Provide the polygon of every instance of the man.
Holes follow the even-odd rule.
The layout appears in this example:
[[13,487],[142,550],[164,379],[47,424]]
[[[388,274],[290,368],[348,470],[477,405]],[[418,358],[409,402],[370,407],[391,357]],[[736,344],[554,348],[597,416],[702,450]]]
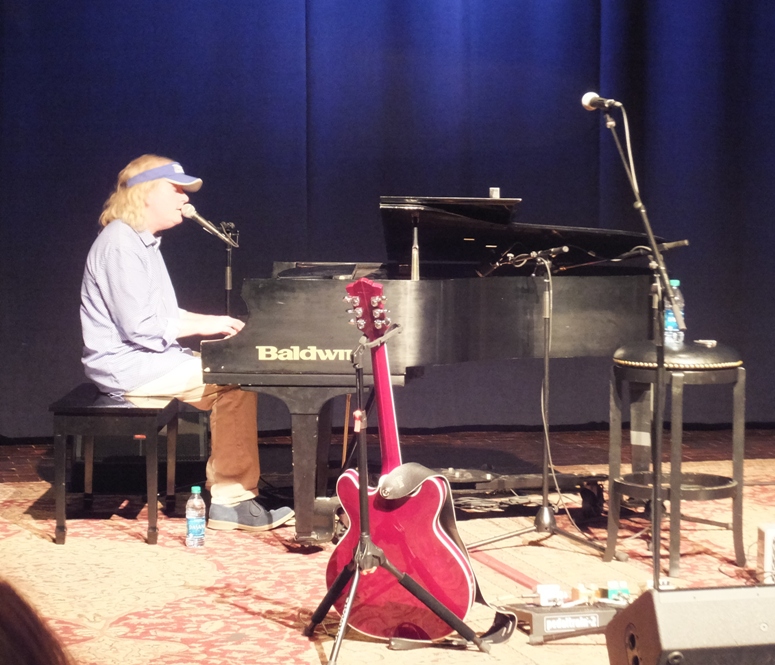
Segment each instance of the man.
[[204,385],[200,357],[177,341],[188,336],[234,335],[245,326],[240,320],[227,316],[196,314],[180,309],[160,249],[160,233],[183,222],[181,208],[189,199],[187,193],[199,191],[203,181],[186,174],[180,164],[156,155],[144,155],[132,161],[120,172],[116,189],[107,200],[100,218],[101,230],[88,255],[81,290],[81,319],[84,342],[83,361],[86,375],[105,393],[133,398],[175,397],[211,413],[212,452],[207,464],[207,486],[212,496],[207,526],[211,529],[265,531],[290,521],[294,514],[289,507],[268,511],[257,500],[260,470],[258,453],[256,393],[239,390],[238,386]]

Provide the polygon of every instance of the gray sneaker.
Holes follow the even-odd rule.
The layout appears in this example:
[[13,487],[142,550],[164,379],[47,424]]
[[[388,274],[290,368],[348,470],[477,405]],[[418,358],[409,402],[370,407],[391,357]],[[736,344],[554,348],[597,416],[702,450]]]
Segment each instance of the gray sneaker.
[[286,523],[294,517],[295,513],[291,508],[283,507],[273,510],[267,510],[255,499],[250,499],[241,502],[234,506],[226,506],[215,504],[210,505],[207,527],[214,530],[243,530],[251,532],[260,532],[274,529]]

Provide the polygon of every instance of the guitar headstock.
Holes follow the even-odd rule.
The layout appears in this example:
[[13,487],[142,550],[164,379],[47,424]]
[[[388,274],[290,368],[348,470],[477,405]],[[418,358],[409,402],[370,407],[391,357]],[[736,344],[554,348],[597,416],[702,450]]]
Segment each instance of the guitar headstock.
[[390,324],[390,320],[387,316],[388,311],[383,306],[386,298],[383,294],[383,289],[382,285],[366,278],[362,278],[346,286],[348,295],[344,299],[351,307],[348,312],[353,318],[349,321],[364,333],[369,342],[383,336]]

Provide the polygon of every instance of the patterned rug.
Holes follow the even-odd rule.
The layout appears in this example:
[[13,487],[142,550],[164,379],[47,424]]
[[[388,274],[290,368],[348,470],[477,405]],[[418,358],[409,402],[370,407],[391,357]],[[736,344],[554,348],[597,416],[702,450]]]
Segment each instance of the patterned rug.
[[[310,641],[301,632],[325,593],[324,571],[332,545],[302,550],[291,543],[292,527],[263,534],[207,531],[206,547],[196,551],[184,547],[183,495],[175,516],[160,515],[158,546],[145,545],[146,510],[140,500],[96,495],[92,513],[83,513],[79,494],[69,498],[67,543],[63,546],[54,545],[54,500],[50,483],[41,481],[0,484],[0,574],[12,583],[39,609],[80,665],[122,665],[204,663],[211,665],[282,662],[286,665],[327,662],[337,618],[331,613]],[[745,496],[745,542],[748,549],[748,566],[736,567],[730,532],[698,523],[682,523],[680,586],[739,586],[755,583],[756,525],[775,521],[775,460],[751,460],[747,465]],[[549,574],[566,583],[571,582],[568,548],[563,541],[536,535],[507,546],[517,558],[505,564],[543,582]],[[625,539],[647,527],[649,520],[635,513],[622,521],[619,546],[631,556],[626,568],[616,568],[629,579],[647,579],[652,569],[647,540],[640,538]],[[359,654],[359,660],[389,659],[393,662],[459,662],[460,654],[392,653],[383,648],[368,652],[369,639],[350,632],[347,637],[349,654]],[[467,543],[486,523],[529,524],[536,508],[519,504],[495,514],[461,516],[461,531]],[[730,520],[730,500],[687,504],[685,513]],[[604,543],[605,516],[594,516],[584,521],[579,504],[571,504],[571,512],[585,533]],[[582,553],[576,566],[581,571],[610,570],[597,554]],[[563,663],[549,658],[553,648],[547,645],[530,651],[530,662]],[[599,466],[564,467],[563,472],[595,475],[605,471]],[[694,470],[728,474],[724,463],[702,462]],[[485,574],[486,557],[479,557],[477,575],[494,579],[504,572]],[[513,578],[502,577],[493,587],[514,588]],[[559,526],[570,528],[562,511],[557,516]],[[498,547],[488,550],[491,561],[500,557]],[[667,566],[667,551],[663,548],[662,566]],[[494,662],[512,662],[504,655]]]
[[[319,662],[314,643],[301,635],[309,613],[326,591],[322,573],[327,557],[323,549],[306,554],[290,553],[283,540],[292,532],[291,528],[254,536],[243,533],[207,531],[206,548],[189,550],[184,546],[185,522],[182,516],[170,518],[160,514],[158,546],[144,544],[146,509],[138,503],[122,501],[108,496],[96,497],[92,519],[69,519],[66,545],[53,545],[53,495],[48,482],[0,485],[0,553],[3,576],[16,585],[39,610],[81,664],[155,663],[162,665],[185,662],[230,665],[236,662],[260,662],[270,652],[272,662],[298,663]],[[68,512],[76,515],[76,499]]]
[[[743,496],[744,509],[743,530],[746,555],[746,567],[740,568],[736,565],[731,531],[719,527],[685,519],[681,521],[680,579],[670,580],[673,586],[681,588],[702,588],[714,586],[743,586],[757,583],[756,569],[758,525],[775,522],[775,460],[771,459],[746,460]],[[653,573],[653,559],[650,549],[650,539],[643,536],[650,533],[651,517],[641,509],[636,508],[633,512],[622,512],[617,550],[625,552],[629,557],[629,564]],[[682,502],[681,513],[685,516],[731,524],[732,520],[731,498],[711,501]],[[682,469],[688,473],[704,473],[722,476],[732,476],[732,461],[684,462]],[[585,531],[598,542],[605,543],[607,532],[607,517],[603,515],[585,522]],[[661,575],[667,577],[668,571],[669,521],[665,518],[661,524],[662,536],[660,553]],[[565,472],[583,474],[605,474],[606,468],[598,466],[577,466],[564,468]],[[557,518],[560,525],[569,528],[568,520],[560,513]],[[669,465],[665,465],[664,473],[669,474]]]

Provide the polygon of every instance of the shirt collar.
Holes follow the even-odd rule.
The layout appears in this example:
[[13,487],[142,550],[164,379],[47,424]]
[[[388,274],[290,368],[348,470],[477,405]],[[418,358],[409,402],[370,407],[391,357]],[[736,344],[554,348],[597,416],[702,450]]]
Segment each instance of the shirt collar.
[[150,231],[146,230],[137,233],[138,235],[146,247],[154,247],[158,251],[161,241],[161,237],[154,236]]

